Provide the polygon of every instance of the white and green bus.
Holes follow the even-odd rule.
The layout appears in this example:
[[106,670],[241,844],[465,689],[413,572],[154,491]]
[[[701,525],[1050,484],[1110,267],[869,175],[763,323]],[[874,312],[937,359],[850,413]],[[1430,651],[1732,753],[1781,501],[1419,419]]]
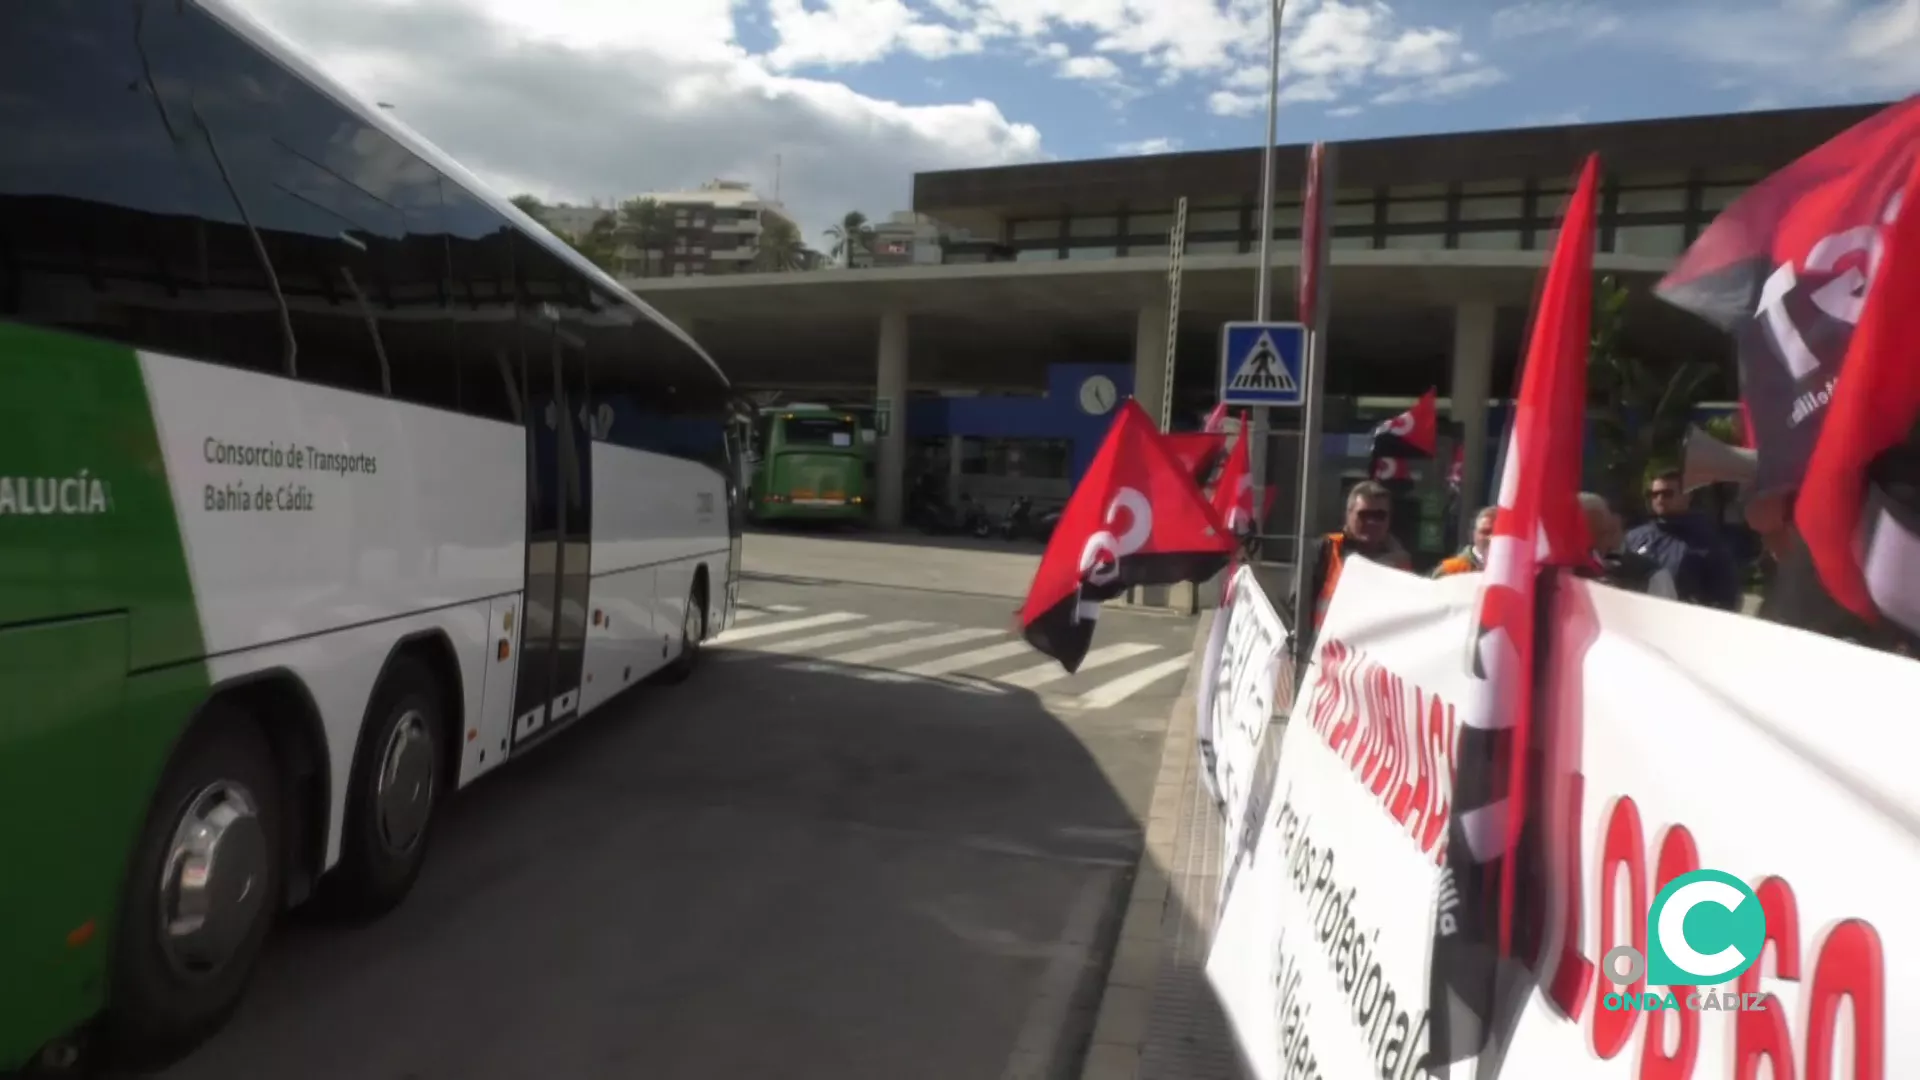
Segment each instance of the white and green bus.
[[687,675],[704,640],[730,623],[739,566],[738,451],[729,383],[692,340],[384,112],[357,101],[270,35],[213,0],[35,0],[8,6],[0,36],[0,726],[0,1072],[69,1053],[89,1033],[146,1054],[178,1052],[217,1028],[238,1001],[278,911],[320,895],[371,913],[395,905],[417,879],[441,798],[528,750],[645,678]]

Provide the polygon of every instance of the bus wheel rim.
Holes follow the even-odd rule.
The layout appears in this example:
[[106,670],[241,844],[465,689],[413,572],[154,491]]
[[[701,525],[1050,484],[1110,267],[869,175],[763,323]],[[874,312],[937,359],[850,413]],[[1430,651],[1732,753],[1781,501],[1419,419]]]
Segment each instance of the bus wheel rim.
[[418,709],[408,709],[392,728],[382,752],[375,795],[378,826],[382,844],[394,854],[405,854],[420,842],[431,814],[435,780],[433,741],[426,716]]
[[160,943],[169,965],[182,976],[201,978],[217,975],[240,949],[268,901],[266,883],[270,847],[253,794],[241,783],[221,779],[203,787],[190,800],[177,820],[168,846],[160,880]]
[[689,653],[698,648],[700,644],[703,616],[699,604],[695,603],[696,598],[690,597],[687,605],[683,628],[684,648]]

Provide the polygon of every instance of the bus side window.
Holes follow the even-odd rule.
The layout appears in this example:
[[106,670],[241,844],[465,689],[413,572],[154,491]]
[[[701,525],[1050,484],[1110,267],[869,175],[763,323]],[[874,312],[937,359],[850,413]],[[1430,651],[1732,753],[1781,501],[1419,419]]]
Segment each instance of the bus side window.
[[451,183],[442,181],[443,225],[446,231],[448,277],[447,288],[451,323],[444,370],[437,376],[453,384],[456,407],[465,414],[524,424],[526,393],[513,288],[515,277],[514,249],[503,217]]
[[229,188],[222,182],[193,110],[190,78],[205,64],[199,44],[219,32],[197,9],[181,5],[106,3],[10,5],[0,43],[0,67],[10,91],[0,96],[0,216],[0,315],[116,341],[129,346],[275,373],[283,370],[288,343],[266,271]]

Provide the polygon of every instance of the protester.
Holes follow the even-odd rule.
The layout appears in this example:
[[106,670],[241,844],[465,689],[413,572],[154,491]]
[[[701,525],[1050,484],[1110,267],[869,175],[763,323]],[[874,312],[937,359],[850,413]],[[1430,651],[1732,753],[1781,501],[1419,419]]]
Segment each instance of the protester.
[[1412,571],[1411,556],[1391,533],[1391,494],[1385,486],[1373,480],[1364,480],[1354,486],[1348,494],[1343,531],[1325,535],[1316,544],[1312,564],[1311,591],[1315,597],[1312,624],[1316,630],[1323,621],[1346,558],[1360,556],[1401,571]]
[[1497,507],[1485,507],[1475,516],[1472,542],[1466,546],[1456,555],[1442,560],[1431,575],[1437,578],[1463,573],[1484,571],[1488,545],[1492,536]]
[[1604,584],[1667,599],[1677,599],[1674,579],[1671,573],[1651,557],[1625,549],[1622,521],[1602,496],[1591,492],[1582,492],[1578,497],[1585,516],[1598,565],[1592,576]]
[[1653,519],[1633,529],[1625,538],[1625,547],[1635,554],[1652,559],[1671,575],[1678,600],[1733,611],[1740,610],[1743,593],[1738,567],[1730,549],[1714,524],[1691,511],[1679,471],[1671,470],[1658,474],[1647,487],[1647,500]]

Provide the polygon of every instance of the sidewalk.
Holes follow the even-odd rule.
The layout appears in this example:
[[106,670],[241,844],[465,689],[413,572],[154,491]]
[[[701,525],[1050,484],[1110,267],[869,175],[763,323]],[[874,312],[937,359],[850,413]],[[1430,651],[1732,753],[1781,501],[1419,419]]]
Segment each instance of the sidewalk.
[[1200,615],[1187,681],[1169,719],[1160,770],[1149,811],[1144,850],[1080,1080],[1241,1080],[1228,1024],[1206,980],[1204,967],[1215,924],[1223,836],[1220,816],[1201,777],[1195,734],[1194,692],[1214,611]]

